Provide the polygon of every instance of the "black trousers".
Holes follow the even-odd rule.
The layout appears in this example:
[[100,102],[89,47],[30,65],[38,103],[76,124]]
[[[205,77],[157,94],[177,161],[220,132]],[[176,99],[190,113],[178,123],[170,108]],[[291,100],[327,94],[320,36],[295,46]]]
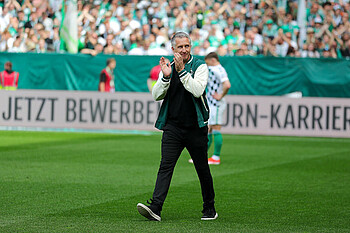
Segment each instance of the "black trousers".
[[188,150],[193,161],[200,182],[203,200],[203,208],[214,207],[214,193],[213,182],[208,163],[207,145],[208,143],[208,127],[189,129],[181,128],[168,124],[163,128],[163,132],[161,150],[161,160],[153,196],[153,204],[157,206],[161,210],[167,195],[175,166],[180,155],[184,148]]

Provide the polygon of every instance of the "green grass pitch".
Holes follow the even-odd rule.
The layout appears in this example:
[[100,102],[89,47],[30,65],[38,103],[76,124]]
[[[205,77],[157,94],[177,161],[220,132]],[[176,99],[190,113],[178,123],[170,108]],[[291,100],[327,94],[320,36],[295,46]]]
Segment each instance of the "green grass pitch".
[[281,137],[224,135],[221,166],[211,166],[216,194],[216,206],[219,216],[218,220],[205,222],[200,220],[202,203],[199,184],[193,165],[188,163],[189,156],[186,150],[181,156],[175,170],[168,197],[163,207],[162,222],[149,222],[138,214],[136,207],[137,202],[145,202],[152,194],[160,158],[160,144],[161,134],[145,135],[122,135],[112,134],[0,131],[0,232],[350,232],[350,139]]

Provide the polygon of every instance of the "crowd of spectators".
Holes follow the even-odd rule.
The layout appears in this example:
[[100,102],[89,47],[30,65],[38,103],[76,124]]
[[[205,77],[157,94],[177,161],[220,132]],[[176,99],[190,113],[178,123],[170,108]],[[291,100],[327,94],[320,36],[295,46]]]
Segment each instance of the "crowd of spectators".
[[[306,35],[301,42],[301,31],[297,24],[298,8],[298,0],[174,0],[132,0],[128,1],[114,0],[77,0],[78,14],[78,26],[79,52],[95,55],[99,53],[110,54],[153,55],[171,55],[171,47],[169,39],[174,32],[179,30],[189,32],[193,42],[192,53],[196,55],[205,55],[215,50],[220,56],[266,55],[264,56],[324,57],[342,58],[350,56],[350,25],[349,21],[350,5],[349,0],[306,0]],[[62,0],[0,0],[0,51],[17,52],[60,52],[60,39],[59,32],[62,19]]]

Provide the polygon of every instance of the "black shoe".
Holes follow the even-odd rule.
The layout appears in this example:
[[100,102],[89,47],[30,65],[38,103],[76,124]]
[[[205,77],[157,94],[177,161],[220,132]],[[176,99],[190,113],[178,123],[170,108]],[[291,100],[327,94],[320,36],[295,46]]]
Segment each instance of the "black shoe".
[[217,212],[216,212],[214,207],[210,208],[207,208],[203,209],[202,214],[203,212],[203,215],[201,219],[202,220],[215,220],[218,216]]
[[143,216],[152,221],[161,221],[161,217],[159,208],[158,208],[154,205],[148,201],[146,202],[149,204],[148,206],[141,203],[138,203],[137,206],[138,212]]

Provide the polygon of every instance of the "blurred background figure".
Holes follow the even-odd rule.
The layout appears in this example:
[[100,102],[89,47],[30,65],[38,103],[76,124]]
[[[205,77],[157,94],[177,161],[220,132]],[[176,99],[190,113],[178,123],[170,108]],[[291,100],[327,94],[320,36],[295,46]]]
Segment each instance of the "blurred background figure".
[[223,142],[223,138],[221,132],[221,126],[223,123],[223,116],[226,109],[226,102],[224,98],[231,86],[227,73],[225,69],[220,63],[217,53],[213,52],[205,56],[205,61],[208,66],[209,71],[209,75],[207,87],[207,96],[210,112],[209,120],[208,145],[208,150],[213,142],[214,142],[214,154],[208,160],[208,164],[220,164],[220,160],[221,150]]
[[5,63],[4,67],[4,71],[0,72],[0,85],[1,89],[8,90],[16,90],[18,86],[19,73],[15,71],[12,70],[12,63],[9,61]]
[[107,61],[106,67],[101,71],[100,76],[99,88],[97,89],[101,92],[115,92],[114,75],[114,70],[116,66],[116,60],[113,58],[109,58]]

